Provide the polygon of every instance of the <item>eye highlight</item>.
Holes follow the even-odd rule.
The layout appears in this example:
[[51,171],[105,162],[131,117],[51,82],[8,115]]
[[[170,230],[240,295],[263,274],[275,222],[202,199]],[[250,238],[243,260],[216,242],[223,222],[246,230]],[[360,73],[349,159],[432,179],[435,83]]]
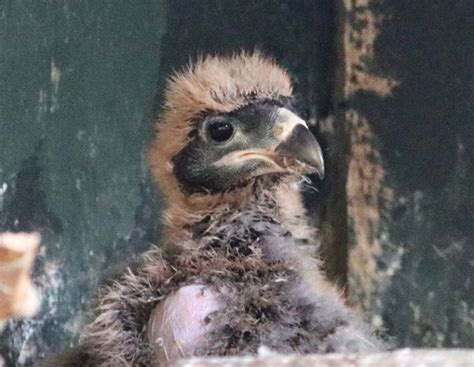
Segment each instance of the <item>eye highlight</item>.
[[222,143],[227,141],[231,139],[234,134],[234,129],[233,125],[229,122],[225,120],[216,120],[218,121],[213,121],[208,124],[207,128],[208,134],[211,139],[216,142]]

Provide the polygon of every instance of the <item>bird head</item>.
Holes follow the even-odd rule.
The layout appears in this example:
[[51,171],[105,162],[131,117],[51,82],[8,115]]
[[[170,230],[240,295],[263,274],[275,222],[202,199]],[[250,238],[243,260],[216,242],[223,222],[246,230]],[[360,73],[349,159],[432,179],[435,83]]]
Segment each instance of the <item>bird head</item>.
[[292,88],[290,78],[286,71],[259,53],[225,57],[209,56],[198,61],[170,78],[165,93],[165,104],[157,126],[157,135],[150,153],[152,171],[168,201],[175,201],[180,199],[229,193],[260,177],[278,177],[316,173],[322,178],[324,174],[324,163],[320,146],[305,122],[293,109]]

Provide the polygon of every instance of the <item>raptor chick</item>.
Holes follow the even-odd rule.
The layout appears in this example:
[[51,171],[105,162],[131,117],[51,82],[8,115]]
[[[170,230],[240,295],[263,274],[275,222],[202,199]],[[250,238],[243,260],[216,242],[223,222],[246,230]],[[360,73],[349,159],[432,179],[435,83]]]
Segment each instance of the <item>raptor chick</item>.
[[228,57],[207,56],[171,77],[166,90],[164,109],[156,126],[156,137],[149,155],[152,172],[165,198],[166,204],[163,216],[163,237],[159,248],[145,253],[140,266],[124,275],[101,295],[96,317],[82,335],[82,348],[91,366],[155,366],[167,360],[191,356],[255,354],[261,345],[281,353],[313,353],[379,350],[382,346],[369,330],[345,305],[339,293],[322,276],[317,262],[300,253],[300,245],[312,241],[312,231],[308,225],[299,190],[304,175],[311,173],[324,174],[324,163],[320,146],[293,108],[292,84],[286,71],[259,53],[244,54]]

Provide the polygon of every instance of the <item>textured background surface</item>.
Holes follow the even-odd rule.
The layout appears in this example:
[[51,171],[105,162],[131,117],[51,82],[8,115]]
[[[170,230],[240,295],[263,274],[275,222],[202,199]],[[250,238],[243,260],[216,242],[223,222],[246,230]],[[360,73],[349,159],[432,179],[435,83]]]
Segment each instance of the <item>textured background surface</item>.
[[313,222],[321,226],[322,246],[329,276],[347,289],[350,302],[370,313],[373,324],[385,326],[400,346],[473,346],[473,299],[474,141],[472,1],[455,1],[321,0],[241,1],[231,0],[121,1],[54,1],[14,0],[0,5],[0,86],[0,230],[42,230],[45,240],[36,268],[36,280],[44,295],[43,311],[32,320],[13,322],[0,339],[0,352],[11,365],[28,365],[33,358],[74,343],[94,288],[103,275],[149,246],[158,237],[159,198],[150,185],[144,154],[151,135],[153,100],[160,104],[164,76],[196,54],[258,48],[274,56],[294,74],[302,110],[327,149],[328,175],[319,193],[306,193]]
[[164,7],[160,1],[143,1],[139,7],[128,1],[31,1],[2,2],[0,8],[0,84],[2,88],[0,102],[0,227],[5,230],[24,230],[41,229],[45,240],[36,269],[36,280],[44,294],[43,312],[31,320],[13,323],[1,338],[0,351],[12,365],[27,364],[38,355],[63,348],[74,340],[91,294],[99,278],[109,265],[126,260],[133,253],[148,247],[149,237],[157,217],[149,208],[153,205],[143,156],[145,145],[151,134],[151,116],[160,59],[159,45],[164,24]]
[[474,52],[474,3],[470,1],[346,1],[342,39],[344,47],[345,75],[341,97],[346,109],[338,112],[338,120],[350,130],[351,150],[348,167],[347,194],[350,239],[349,248],[349,286],[351,299],[371,312],[374,324],[383,324],[401,345],[438,346],[474,346],[474,221],[474,92],[473,88]]

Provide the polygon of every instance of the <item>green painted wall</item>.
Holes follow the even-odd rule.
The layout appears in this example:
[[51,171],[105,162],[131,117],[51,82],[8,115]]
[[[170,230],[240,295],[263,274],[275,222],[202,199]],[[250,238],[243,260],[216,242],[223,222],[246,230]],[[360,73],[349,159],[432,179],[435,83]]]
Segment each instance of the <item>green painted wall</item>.
[[17,231],[38,229],[43,232],[44,241],[36,268],[36,279],[44,298],[41,314],[31,320],[12,323],[1,339],[0,352],[12,365],[30,364],[32,358],[63,348],[75,340],[92,292],[100,278],[109,265],[129,260],[131,255],[148,247],[157,228],[156,199],[151,193],[144,156],[146,144],[151,135],[151,116],[160,60],[160,42],[165,24],[164,19],[165,9],[162,1],[105,1],[58,1],[16,0],[1,2],[0,9],[0,228]]

